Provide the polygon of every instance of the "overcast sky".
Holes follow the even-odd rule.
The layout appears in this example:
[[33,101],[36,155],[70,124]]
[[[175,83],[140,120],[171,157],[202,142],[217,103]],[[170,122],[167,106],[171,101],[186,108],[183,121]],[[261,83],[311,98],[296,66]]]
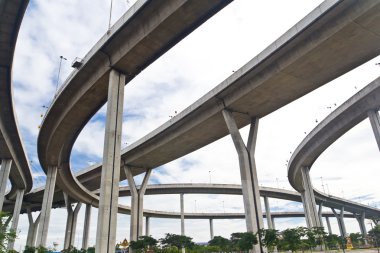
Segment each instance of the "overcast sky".
[[[145,70],[125,87],[123,134],[123,147],[139,139],[168,120],[177,112],[181,111],[225,79],[255,56],[318,5],[321,1],[309,0],[273,1],[236,0],[187,37]],[[14,82],[13,91],[17,115],[22,134],[33,169],[35,187],[45,184],[45,174],[39,167],[36,145],[39,124],[56,91],[56,84],[61,85],[72,70],[71,63],[75,57],[83,57],[107,30],[110,6],[110,0],[53,1],[31,0],[19,33],[14,63],[13,76]],[[300,142],[325,116],[377,77],[380,69],[375,63],[380,62],[378,58],[369,62],[260,120],[256,157],[260,185],[292,189],[287,180],[287,161]],[[380,174],[378,150],[368,118],[351,130],[323,153],[312,167],[311,174],[314,186],[321,191],[374,206],[380,206],[380,194],[377,183]],[[154,170],[148,183],[226,183],[241,184],[237,156],[231,138],[227,136],[197,151]],[[102,160],[105,110],[104,106],[83,130],[74,146],[71,162],[75,172]],[[185,212],[243,212],[243,205],[241,196],[213,195],[185,195]],[[48,246],[56,240],[62,248],[66,218],[66,210],[53,210],[49,229]],[[174,195],[145,196],[144,206],[149,209],[179,211],[179,196]],[[165,233],[180,233],[180,220],[160,219],[151,219],[151,235],[157,238],[163,237]],[[198,242],[209,241],[208,220],[186,220],[186,234]],[[245,222],[241,220],[214,221],[214,234],[228,237],[232,232],[245,231]],[[271,199],[270,204],[273,211],[303,211],[300,203]],[[113,0],[112,24],[132,5],[134,1]],[[119,215],[117,240],[129,239],[129,215]],[[23,214],[20,220],[20,234],[15,246],[16,250],[24,246],[28,226],[27,217]],[[276,220],[276,228],[281,229],[293,226],[305,225],[304,218]],[[84,210],[83,206],[78,219],[76,245],[81,246]],[[91,222],[90,245],[95,243],[97,211],[94,207]],[[357,222],[352,219],[346,219],[348,232],[359,232]],[[57,80],[60,55],[68,59],[62,62],[61,79]],[[119,198],[119,203],[130,204],[130,198]],[[337,222],[332,218],[333,231],[338,234]],[[245,127],[241,132],[246,140],[248,131]]]

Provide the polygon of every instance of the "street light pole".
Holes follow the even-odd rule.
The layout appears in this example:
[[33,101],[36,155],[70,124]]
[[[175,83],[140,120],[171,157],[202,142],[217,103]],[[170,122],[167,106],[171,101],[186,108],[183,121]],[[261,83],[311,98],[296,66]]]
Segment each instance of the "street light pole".
[[325,190],[322,176],[320,177],[321,181],[324,194],[325,192],[326,194]]
[[57,95],[58,87],[60,79],[60,74],[61,70],[62,60],[67,60],[65,57],[61,56],[60,55],[60,59],[58,72],[56,84],[55,96],[54,97],[58,96]]

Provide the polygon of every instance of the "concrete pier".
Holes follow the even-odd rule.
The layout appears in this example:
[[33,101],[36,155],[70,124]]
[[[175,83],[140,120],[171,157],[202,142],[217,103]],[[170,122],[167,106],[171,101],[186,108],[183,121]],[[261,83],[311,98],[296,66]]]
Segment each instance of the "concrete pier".
[[5,199],[5,194],[7,183],[7,179],[8,181],[10,171],[12,164],[12,160],[10,159],[2,159],[1,163],[0,174],[0,211],[2,211],[3,204]]
[[344,207],[342,207],[339,213],[333,208],[331,208],[331,209],[335,216],[338,222],[338,224],[341,236],[346,236],[346,229],[344,219]]
[[37,232],[40,219],[41,216],[40,213],[37,217],[35,221],[33,221],[32,213],[30,209],[31,208],[27,208],[28,219],[29,223],[29,227],[27,237],[26,245],[30,247],[35,247]]
[[145,234],[146,236],[150,236],[150,217],[148,216],[146,216],[145,225]]
[[[16,231],[17,231],[18,224],[19,220],[19,217],[22,205],[24,193],[25,190],[23,189],[18,189],[17,191],[15,204],[14,207],[12,218],[12,221],[11,230]],[[12,250],[14,246],[14,241],[9,241],[8,244],[8,250]]]
[[41,215],[40,222],[38,228],[36,246],[41,246],[46,247],[46,242],[48,233],[52,203],[53,199],[56,180],[57,174],[57,170],[58,170],[57,166],[50,166],[47,172],[47,176],[46,183],[43,200],[41,210],[40,217]]
[[328,232],[331,236],[332,232],[331,226],[330,222],[329,217],[325,217],[328,230]]
[[67,211],[67,217],[65,234],[64,245],[64,249],[67,249],[71,247],[69,246],[74,246],[76,229],[77,219],[79,211],[81,207],[82,203],[78,202],[74,210],[73,210],[71,201],[69,197],[65,192],[64,194],[63,192]]
[[89,230],[90,228],[91,212],[92,206],[91,208],[91,204],[86,204],[85,214],[84,221],[84,225],[82,241],[82,249],[87,249],[88,247]]
[[147,185],[152,169],[147,169],[142,183],[139,189],[137,187],[133,178],[131,168],[124,166],[124,170],[127,177],[130,190],[131,194],[131,212],[130,235],[130,240],[137,241],[138,237],[143,235],[143,200]]
[[368,114],[369,119],[371,124],[376,141],[379,149],[380,151],[380,117],[378,111],[369,111]]
[[362,214],[356,216],[356,220],[358,221],[360,230],[362,235],[363,235],[364,238],[367,234],[367,230],[365,224],[365,212],[360,213]]
[[266,213],[266,217],[267,221],[268,229],[274,229],[273,226],[272,221],[272,217],[270,211],[270,209],[269,200],[267,196],[265,196],[264,199],[265,209]]
[[[180,206],[181,222],[181,235],[184,236],[185,234],[185,229],[184,212],[184,195],[182,192],[180,195]],[[183,248],[181,249],[182,253],[185,253],[185,248]]]
[[[222,113],[228,129],[231,136],[237,152],[239,161],[244,206],[246,218],[246,223],[247,231],[256,233],[259,229],[263,228],[263,219],[257,175],[255,160],[255,151],[258,127],[259,119],[255,118],[251,119],[250,129],[247,144],[246,146],[241,136],[233,115],[231,111],[224,109]],[[263,252],[263,248],[260,239],[258,244],[253,247],[253,252]]]
[[310,228],[315,227],[321,227],[320,219],[317,212],[315,198],[313,189],[309,173],[309,168],[305,167],[301,168],[302,177],[303,191],[301,191],[301,196],[304,208],[306,222],[308,227]]
[[122,129],[123,108],[125,75],[120,73],[115,70],[111,70],[109,75],[108,98],[104,144],[103,159],[103,165],[101,175],[101,182],[97,229],[96,240],[96,253],[110,253],[115,251],[116,239],[116,232],[119,190],[120,166],[121,135]]
[[214,232],[213,223],[213,219],[209,219],[210,231],[210,239],[211,241],[214,237]]

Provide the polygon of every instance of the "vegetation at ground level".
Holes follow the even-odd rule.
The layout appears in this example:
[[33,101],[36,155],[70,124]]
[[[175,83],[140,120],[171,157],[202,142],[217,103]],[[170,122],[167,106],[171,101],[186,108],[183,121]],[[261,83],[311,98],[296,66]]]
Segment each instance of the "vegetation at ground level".
[[[164,238],[157,240],[149,236],[141,236],[135,241],[130,241],[130,247],[137,253],[147,252],[152,251],[156,253],[179,253],[183,247],[187,253],[235,252],[248,252],[255,245],[259,243],[270,252],[279,251],[290,251],[294,252],[301,251],[311,251],[315,250],[319,251],[346,248],[347,239],[334,234],[327,234],[322,227],[307,228],[303,227],[296,228],[290,228],[280,232],[280,231],[272,229],[261,229],[258,233],[242,232],[232,233],[229,239],[220,236],[216,236],[205,245],[196,245],[190,237],[167,233]],[[10,217],[8,214],[0,212],[0,253],[19,253],[14,250],[7,250],[8,243],[16,238],[16,233],[10,230],[9,225]],[[370,230],[365,238],[359,233],[350,233],[349,238],[354,248],[361,248],[365,246],[372,246],[376,247],[380,241],[380,225],[376,225],[373,229]],[[90,246],[87,250],[71,247],[60,252],[65,253],[95,253],[95,248]],[[46,253],[51,251],[43,247],[30,247],[26,246],[23,253]]]

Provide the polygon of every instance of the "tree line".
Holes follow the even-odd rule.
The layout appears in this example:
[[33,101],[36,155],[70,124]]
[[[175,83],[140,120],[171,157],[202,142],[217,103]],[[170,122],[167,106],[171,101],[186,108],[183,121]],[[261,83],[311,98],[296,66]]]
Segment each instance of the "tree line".
[[[327,234],[322,227],[307,228],[305,227],[299,227],[295,228],[290,228],[280,231],[273,229],[261,229],[257,233],[247,232],[240,232],[232,233],[229,239],[221,236],[216,236],[205,245],[198,245],[194,243],[192,238],[187,236],[168,233],[162,238],[158,240],[150,236],[141,236],[135,241],[131,241],[129,245],[136,253],[153,251],[156,253],[179,253],[183,247],[187,253],[226,252],[246,252],[253,248],[253,246],[259,243],[266,248],[268,252],[281,251],[291,251],[293,252],[302,251],[345,248],[347,243],[347,239],[334,234]],[[0,253],[19,253],[15,250],[7,250],[8,242],[14,241],[17,237],[17,232],[11,230],[9,224],[10,219],[8,214],[0,212]],[[359,233],[354,233],[350,234],[349,238],[353,246],[357,248],[370,245],[378,248],[380,241],[380,225],[377,225],[370,230],[365,238]],[[71,247],[60,252],[65,253],[94,253],[96,248],[90,247],[87,249],[78,249]],[[46,253],[51,251],[43,247],[30,247],[26,246],[22,253]],[[115,250],[120,246],[116,245]]]

